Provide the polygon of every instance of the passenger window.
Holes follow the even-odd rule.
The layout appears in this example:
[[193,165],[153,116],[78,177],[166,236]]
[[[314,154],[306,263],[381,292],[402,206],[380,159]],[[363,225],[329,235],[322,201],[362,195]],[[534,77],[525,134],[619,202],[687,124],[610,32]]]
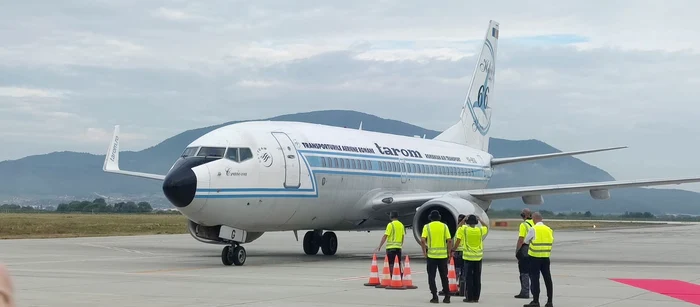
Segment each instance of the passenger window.
[[321,157],[320,159],[321,161],[321,165],[322,167],[326,167],[326,164],[325,157]]
[[345,168],[345,166],[344,159],[340,158],[339,161],[340,159],[340,168]]
[[366,160],[362,160],[362,168],[366,170],[367,169],[367,165],[366,161],[367,162]]
[[197,156],[202,157],[217,158],[221,158],[223,157],[226,150],[226,148],[216,147],[202,147],[200,151],[198,152]]
[[351,160],[352,164],[352,168],[355,169],[357,168],[356,163],[356,161],[355,160]]
[[339,167],[338,160],[337,158],[333,158],[334,164],[333,162],[333,167],[337,168]]
[[385,171],[387,170],[387,166],[385,161],[382,161],[381,164],[381,168],[384,172]]
[[181,156],[182,157],[190,157],[195,155],[199,147],[189,147],[184,150]]
[[253,155],[251,149],[247,148],[239,148],[239,161],[242,162],[253,158]]

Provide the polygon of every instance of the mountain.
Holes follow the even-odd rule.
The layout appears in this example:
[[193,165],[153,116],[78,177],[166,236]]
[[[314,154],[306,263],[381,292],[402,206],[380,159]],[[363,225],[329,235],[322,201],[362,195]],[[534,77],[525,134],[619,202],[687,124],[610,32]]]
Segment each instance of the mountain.
[[[56,152],[47,154],[31,156],[16,160],[0,162],[0,202],[5,203],[23,199],[44,199],[55,205],[57,199],[94,198],[98,195],[110,196],[110,201],[117,199],[147,200],[156,205],[167,205],[158,182],[150,180],[105,173],[101,170],[105,155],[71,152]],[[591,211],[595,213],[621,213],[627,211],[648,211],[656,214],[667,213],[700,214],[700,207],[693,205],[700,203],[700,194],[681,190],[663,189],[630,188],[611,191],[611,199],[603,201],[594,200],[587,194],[545,196],[545,203],[541,208],[554,211]],[[563,157],[503,166],[496,169],[490,187],[500,187],[615,180],[607,172],[573,157]],[[357,128],[362,121],[364,130],[410,136],[418,135],[433,139],[439,132],[394,120],[385,119],[359,112],[340,110],[328,110],[284,115],[267,119],[274,121],[297,121],[343,127]],[[136,152],[120,152],[120,164],[123,169],[165,174],[187,145],[196,138],[219,127],[236,122],[229,123],[186,131],[165,140],[155,146]],[[491,138],[489,151],[496,157],[504,157],[559,152],[556,148],[537,140],[510,140]],[[519,208],[523,206],[520,199],[494,201],[494,208],[500,209]]]

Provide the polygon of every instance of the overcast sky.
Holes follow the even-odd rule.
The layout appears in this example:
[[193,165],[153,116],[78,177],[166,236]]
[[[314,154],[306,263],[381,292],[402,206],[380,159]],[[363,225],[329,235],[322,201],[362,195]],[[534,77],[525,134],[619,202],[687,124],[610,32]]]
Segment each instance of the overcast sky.
[[[328,109],[349,109],[407,122],[435,130],[444,130],[458,119],[459,112],[489,20],[501,22],[495,85],[488,100],[494,109],[491,132],[495,138],[542,140],[563,151],[622,145],[631,146],[624,150],[580,156],[583,160],[606,170],[618,179],[700,175],[698,136],[700,132],[700,41],[698,37],[700,1],[657,1],[647,4],[637,1],[574,2],[540,1],[536,7],[521,1],[481,1],[479,5],[466,1],[219,1],[135,1],[24,0],[4,2],[0,17],[0,160],[64,150],[105,153],[113,125],[122,124],[123,150],[141,150],[182,131],[234,120],[265,118],[283,114]],[[700,184],[676,186],[700,192]]]

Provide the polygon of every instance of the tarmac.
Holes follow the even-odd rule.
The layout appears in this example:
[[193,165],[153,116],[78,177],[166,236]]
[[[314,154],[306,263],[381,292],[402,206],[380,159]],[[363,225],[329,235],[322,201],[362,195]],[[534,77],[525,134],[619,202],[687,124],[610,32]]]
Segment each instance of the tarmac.
[[[336,256],[304,256],[301,241],[297,242],[291,232],[264,234],[258,241],[245,245],[249,257],[243,266],[224,266],[219,258],[222,246],[205,244],[194,240],[189,234],[121,237],[0,240],[0,261],[6,264],[14,280],[18,306],[351,306],[428,306],[430,297],[425,266],[419,246],[409,233],[403,253],[409,254],[413,280],[418,289],[394,291],[363,286],[368,280],[373,250],[380,241],[382,232],[338,232],[339,248]],[[554,281],[554,306],[606,306],[610,307],[643,306],[668,307],[698,305],[700,300],[700,274],[700,224],[611,230],[556,231],[551,267]],[[486,241],[480,306],[521,306],[530,300],[512,298],[520,289],[515,254],[516,232],[493,229]],[[656,279],[636,282],[650,290],[611,280],[616,278],[635,279]],[[542,279],[540,300],[543,307],[547,297]],[[379,270],[381,275],[384,254],[383,250],[377,254]],[[452,304],[464,304],[461,297],[452,297]],[[674,285],[667,279],[688,282],[692,284]]]

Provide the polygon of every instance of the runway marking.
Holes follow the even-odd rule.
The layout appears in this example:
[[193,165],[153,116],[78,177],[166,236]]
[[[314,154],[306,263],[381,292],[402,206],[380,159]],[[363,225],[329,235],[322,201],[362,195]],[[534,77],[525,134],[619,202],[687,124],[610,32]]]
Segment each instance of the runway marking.
[[700,306],[700,285],[678,280],[658,279],[610,279],[616,282],[642,289],[667,296]]
[[78,243],[78,245],[92,247],[101,248],[119,251],[131,253],[143,254],[150,255],[157,255],[155,254],[150,252],[146,252],[135,250],[116,247],[111,246],[107,246],[89,243]]
[[[339,278],[335,279],[335,281],[351,281],[356,280],[369,279],[370,276],[355,276],[357,277],[353,277]],[[422,274],[426,272],[421,271],[417,271],[415,272],[411,272],[411,275]]]
[[188,271],[204,269],[213,268],[215,267],[191,267],[189,268],[174,268],[164,269],[152,270],[133,272],[134,273],[139,274],[156,273],[167,272]]

